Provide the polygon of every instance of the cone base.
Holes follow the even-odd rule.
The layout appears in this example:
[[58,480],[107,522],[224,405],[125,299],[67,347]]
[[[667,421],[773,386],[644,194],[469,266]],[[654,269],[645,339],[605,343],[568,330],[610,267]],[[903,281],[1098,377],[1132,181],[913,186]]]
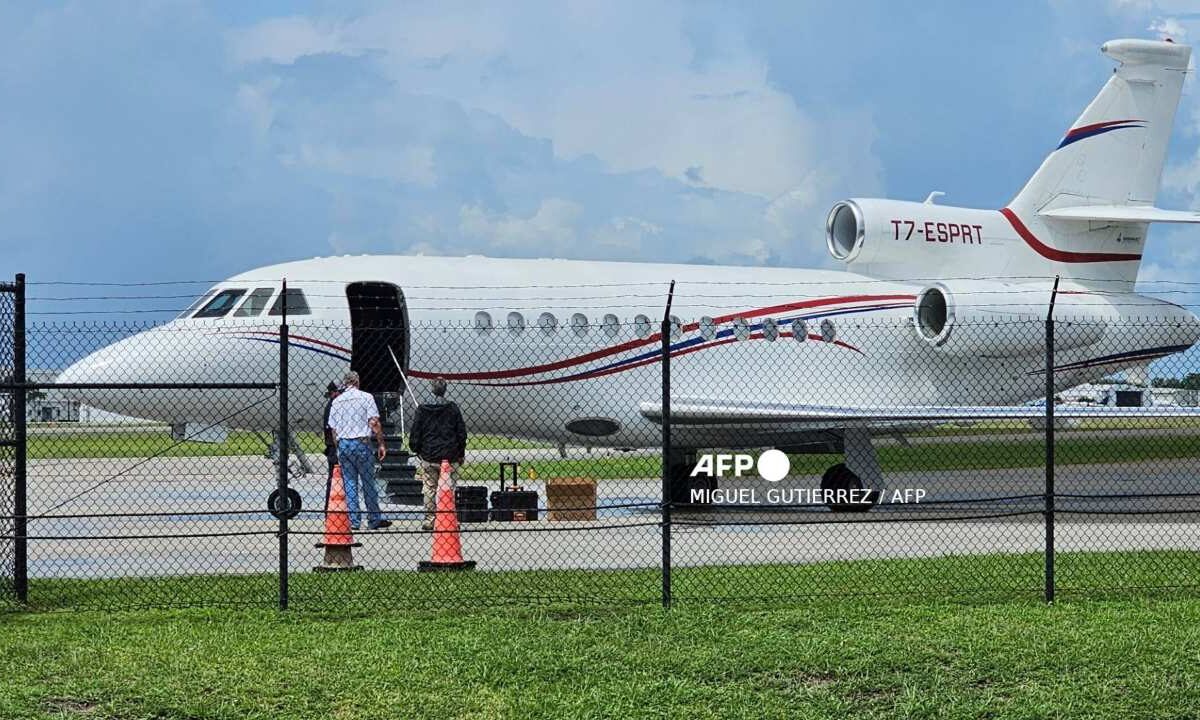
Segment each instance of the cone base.
[[362,570],[362,566],[354,564],[352,549],[353,545],[329,544],[321,543],[317,547],[324,547],[324,555],[322,564],[313,568],[315,572],[352,572]]
[[467,571],[475,569],[476,565],[476,561],[442,562],[422,561],[418,563],[418,572],[444,572]]

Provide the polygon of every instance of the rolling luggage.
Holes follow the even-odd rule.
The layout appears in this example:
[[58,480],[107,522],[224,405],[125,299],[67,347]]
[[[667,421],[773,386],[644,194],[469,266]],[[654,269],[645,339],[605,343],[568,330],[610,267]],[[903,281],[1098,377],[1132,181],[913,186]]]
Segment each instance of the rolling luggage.
[[[517,485],[517,463],[500,463],[500,489],[491,493],[491,520],[503,522],[516,521],[530,521],[538,519],[538,493],[533,490],[527,490]],[[511,471],[512,483],[511,489],[506,483],[506,471]]]

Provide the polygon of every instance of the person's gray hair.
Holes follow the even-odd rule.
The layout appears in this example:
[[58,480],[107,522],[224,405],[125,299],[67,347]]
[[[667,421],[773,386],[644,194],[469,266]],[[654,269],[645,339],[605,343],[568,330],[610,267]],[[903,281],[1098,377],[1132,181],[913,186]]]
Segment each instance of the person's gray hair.
[[447,389],[447,382],[443,377],[438,377],[430,380],[430,388],[433,395],[440,397],[444,397]]
[[359,373],[352,371],[345,374],[343,378],[343,385],[348,386],[359,387],[360,383]]

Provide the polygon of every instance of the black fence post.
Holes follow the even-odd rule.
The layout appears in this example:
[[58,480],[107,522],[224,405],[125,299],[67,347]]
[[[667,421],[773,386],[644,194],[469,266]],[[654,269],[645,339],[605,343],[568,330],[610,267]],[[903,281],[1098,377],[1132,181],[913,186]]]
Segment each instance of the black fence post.
[[13,355],[13,383],[15,387],[12,397],[15,448],[14,467],[14,592],[19,603],[26,604],[28,599],[27,450],[26,369],[26,333],[25,274],[19,272],[15,277],[14,298]]
[[662,579],[661,598],[664,609],[669,609],[672,601],[671,574],[672,570],[671,549],[672,520],[671,515],[672,508],[670,480],[671,436],[671,371],[670,352],[672,331],[671,310],[675,283],[673,279],[670,284],[667,301],[661,328],[661,383],[662,429],[661,472],[662,481],[661,494],[661,533],[662,541],[661,574]]
[[1055,405],[1054,399],[1055,391],[1054,373],[1055,363],[1055,333],[1054,308],[1060,278],[1056,276],[1051,295],[1045,323],[1045,474],[1044,501],[1045,533],[1044,568],[1044,598],[1047,603],[1053,602],[1055,595]]
[[[279,328],[279,376],[278,380],[279,408],[277,451],[278,463],[277,486],[280,502],[287,502],[289,479],[288,461],[290,453],[290,438],[288,398],[289,390],[289,330],[287,314],[287,284],[285,278],[282,283],[281,306],[281,320]],[[287,513],[281,513],[279,519],[279,610],[287,610],[289,603],[289,524]]]

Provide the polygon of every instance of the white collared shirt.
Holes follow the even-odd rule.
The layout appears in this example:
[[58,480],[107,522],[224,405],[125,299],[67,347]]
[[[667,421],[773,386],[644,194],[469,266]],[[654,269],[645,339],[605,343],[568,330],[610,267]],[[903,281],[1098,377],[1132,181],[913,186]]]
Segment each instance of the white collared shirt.
[[378,409],[373,396],[353,387],[349,387],[333,400],[330,411],[328,425],[336,434],[337,439],[369,438],[372,434],[369,423],[370,419],[379,417]]

